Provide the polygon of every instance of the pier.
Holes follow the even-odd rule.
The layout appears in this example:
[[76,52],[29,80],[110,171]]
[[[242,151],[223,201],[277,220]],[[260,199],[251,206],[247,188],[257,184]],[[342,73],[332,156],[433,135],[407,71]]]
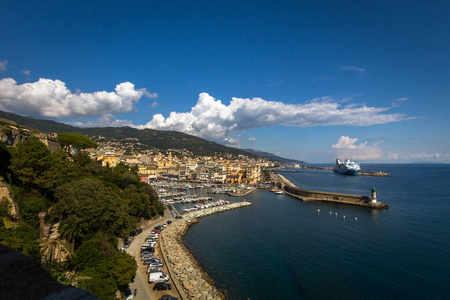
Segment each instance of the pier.
[[372,197],[356,195],[337,193],[317,191],[314,191],[302,189],[296,186],[282,175],[277,174],[279,180],[275,184],[278,188],[282,190],[287,194],[300,199],[303,201],[318,201],[335,203],[353,205],[377,209],[389,208],[388,205],[381,202],[376,201],[376,191],[373,187],[372,192]]

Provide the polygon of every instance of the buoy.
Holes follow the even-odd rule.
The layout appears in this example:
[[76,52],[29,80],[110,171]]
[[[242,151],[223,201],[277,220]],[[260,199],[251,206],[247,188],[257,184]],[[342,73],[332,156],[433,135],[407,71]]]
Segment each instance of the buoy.
[[345,220],[345,215],[343,217]]
[[330,213],[331,214],[332,214],[331,210]]
[[316,210],[319,212],[320,212],[320,209]]
[[357,217],[355,217],[355,221],[357,221]]
[[337,213],[334,214],[337,216]]

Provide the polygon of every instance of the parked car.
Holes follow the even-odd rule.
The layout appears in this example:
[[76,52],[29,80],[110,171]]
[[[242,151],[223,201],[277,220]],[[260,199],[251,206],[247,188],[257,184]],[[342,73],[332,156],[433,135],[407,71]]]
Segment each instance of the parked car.
[[154,230],[161,230],[162,228],[162,226],[160,225],[155,227],[154,226]]
[[141,233],[142,233],[142,228],[137,228],[135,231],[135,235],[137,235]]
[[147,260],[149,260],[153,258],[152,256],[148,255],[142,255],[141,258],[142,261]]
[[163,295],[158,299],[161,300],[178,300],[178,298],[170,295]]
[[149,260],[155,262],[161,262],[161,260],[155,257],[150,257],[144,260]]
[[153,256],[154,253],[149,251],[145,251],[147,250],[141,252],[141,257],[144,255]]
[[157,282],[159,283],[155,283],[154,287],[153,285],[153,289],[154,291],[163,290],[171,290],[172,287],[171,284],[164,282]]
[[168,282],[170,277],[162,272],[155,272],[153,273],[149,273],[149,275],[148,282],[151,284],[158,282]]
[[174,218],[179,219],[183,218],[182,217],[178,215]]
[[159,272],[161,271],[161,267],[147,267],[147,274],[155,272]]
[[134,289],[134,290],[132,293],[130,289],[128,289],[125,293],[125,299],[128,300],[134,300],[136,296],[137,292],[137,289]]
[[153,233],[159,234],[162,232],[159,230],[154,229],[150,232]]
[[146,243],[145,243],[141,245],[141,249],[145,249],[149,247],[150,247],[150,245]]
[[173,222],[170,220],[166,222],[168,223],[167,224],[169,225]]
[[148,246],[147,248],[141,249],[145,251],[154,252],[155,251],[154,247]]
[[160,262],[150,262],[148,265],[148,267],[152,268],[155,267],[163,267],[164,265],[164,263]]

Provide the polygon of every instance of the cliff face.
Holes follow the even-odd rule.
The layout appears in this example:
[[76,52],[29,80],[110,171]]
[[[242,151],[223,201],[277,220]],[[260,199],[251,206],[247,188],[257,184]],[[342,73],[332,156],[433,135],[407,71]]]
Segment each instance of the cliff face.
[[11,219],[18,219],[19,216],[18,207],[14,200],[13,201],[13,196],[12,192],[7,184],[1,176],[0,178],[0,200],[4,200],[5,199],[11,204],[10,207],[9,215],[11,216]]

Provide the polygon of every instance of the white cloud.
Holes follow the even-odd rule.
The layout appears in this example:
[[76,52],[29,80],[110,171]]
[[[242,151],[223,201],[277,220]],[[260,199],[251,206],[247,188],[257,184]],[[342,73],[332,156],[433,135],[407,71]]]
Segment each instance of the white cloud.
[[26,75],[29,76],[31,72],[30,70],[22,70],[21,72]]
[[240,141],[238,139],[230,138],[225,138],[224,137],[223,142],[225,142],[225,145],[228,146],[238,148],[242,147],[241,146]]
[[392,103],[392,107],[397,107],[399,106],[404,102],[409,100],[409,97],[402,97],[404,98],[399,98],[395,99]]
[[245,131],[251,129],[276,125],[302,127],[345,125],[346,126],[367,126],[401,121],[407,118],[402,114],[392,114],[384,113],[391,108],[377,107],[370,107],[353,104],[342,106],[338,101],[328,97],[319,98],[303,104],[285,104],[281,102],[269,101],[259,98],[233,98],[228,106],[206,93],[201,93],[196,105],[188,112],[171,112],[167,118],[160,114],[156,114],[146,125],[135,126],[140,129],[145,128],[180,131],[205,138],[220,139],[230,136],[230,134]]
[[370,146],[367,141],[361,144],[357,145],[356,146],[357,138],[351,138],[347,136],[341,136],[336,144],[332,145],[332,147],[335,151],[336,156],[342,158],[348,158],[358,160],[377,160],[382,159],[383,155],[383,150],[375,145]]
[[341,68],[342,70],[347,71],[355,71],[361,73],[365,73],[366,69],[364,68],[354,66],[350,65],[343,65]]
[[4,61],[0,61],[0,71],[6,71],[7,69],[7,65],[8,63],[5,59]]
[[156,108],[154,107],[158,106],[158,104],[155,100],[150,106],[150,108]]
[[253,136],[249,138],[249,141],[255,141],[258,139]]
[[126,82],[116,85],[115,92],[100,91],[92,93],[84,93],[78,92],[74,94],[68,89],[63,81],[42,78],[35,82],[18,85],[14,79],[10,78],[5,78],[0,80],[0,110],[31,115],[39,115],[47,117],[82,117],[97,116],[112,113],[136,111],[135,104],[138,103],[141,97],[147,94],[154,98],[157,94],[150,94],[144,89],[136,90],[132,83]]

